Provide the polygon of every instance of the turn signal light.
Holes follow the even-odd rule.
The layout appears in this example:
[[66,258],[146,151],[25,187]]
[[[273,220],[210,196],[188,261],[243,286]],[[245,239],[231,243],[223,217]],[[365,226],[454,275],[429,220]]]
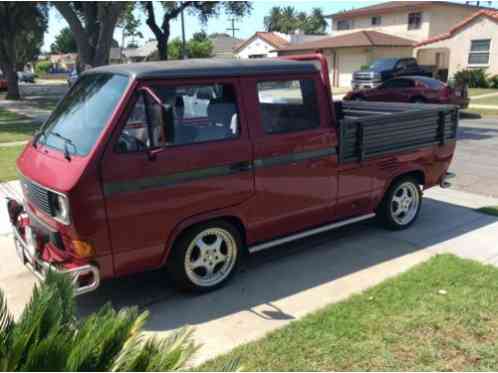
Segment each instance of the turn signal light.
[[95,255],[95,250],[93,246],[91,244],[84,241],[77,240],[73,240],[75,241],[72,241],[73,248],[75,253],[78,257],[85,258],[91,257]]

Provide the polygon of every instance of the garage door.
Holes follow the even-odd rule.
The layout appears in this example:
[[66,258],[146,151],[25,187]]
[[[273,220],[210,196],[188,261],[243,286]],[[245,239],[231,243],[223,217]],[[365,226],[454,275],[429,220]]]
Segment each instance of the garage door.
[[353,72],[360,70],[361,66],[367,64],[367,56],[364,54],[357,54],[341,54],[338,56],[339,84],[340,87],[351,87],[351,83],[352,77]]

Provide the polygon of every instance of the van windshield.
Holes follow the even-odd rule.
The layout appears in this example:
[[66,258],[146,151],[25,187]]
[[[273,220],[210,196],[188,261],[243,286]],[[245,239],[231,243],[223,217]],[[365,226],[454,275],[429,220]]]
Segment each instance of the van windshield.
[[379,59],[373,62],[368,68],[374,71],[381,71],[391,69],[393,69],[398,59],[392,58],[388,58],[384,59]]
[[89,153],[108,121],[118,102],[123,95],[128,84],[129,78],[123,75],[105,74],[89,74],[81,77],[76,84],[64,98],[44,126],[38,138],[39,143],[68,153],[83,156]]

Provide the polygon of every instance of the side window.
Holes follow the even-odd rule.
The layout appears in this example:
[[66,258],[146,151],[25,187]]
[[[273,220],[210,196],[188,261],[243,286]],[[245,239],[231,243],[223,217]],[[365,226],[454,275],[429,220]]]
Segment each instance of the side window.
[[320,126],[319,110],[314,81],[310,79],[303,80],[281,81],[269,81],[259,82],[257,86],[262,125],[266,133],[271,134],[296,132],[316,128]]
[[414,86],[413,82],[407,79],[393,79],[383,84],[383,88],[388,89],[409,88]]
[[213,84],[209,85],[185,86],[171,86],[159,85],[149,87],[160,100],[162,106],[146,94],[137,101],[135,107],[130,115],[120,138],[120,142],[126,143],[126,148],[123,144],[119,146],[121,152],[139,151],[148,148],[183,145],[212,141],[224,140],[238,137],[240,132],[239,118],[235,88],[232,84]]

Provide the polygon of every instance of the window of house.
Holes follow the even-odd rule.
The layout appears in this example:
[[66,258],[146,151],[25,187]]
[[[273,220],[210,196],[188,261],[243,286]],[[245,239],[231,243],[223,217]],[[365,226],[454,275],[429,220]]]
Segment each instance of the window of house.
[[352,21],[350,20],[338,20],[337,23],[337,30],[347,30],[352,29]]
[[118,152],[130,152],[139,151],[149,148],[192,144],[213,141],[225,140],[238,137],[240,131],[239,120],[235,88],[229,84],[211,84],[195,86],[155,86],[151,88],[162,101],[162,106],[153,100],[146,94],[140,94],[121,134],[118,145]]
[[409,13],[408,18],[408,29],[410,30],[419,29],[421,28],[422,18],[422,13],[420,12],[412,12],[414,13]]
[[481,39],[479,40],[472,40],[468,60],[468,65],[487,65],[489,62],[491,39]]
[[381,25],[381,16],[373,16],[371,19],[371,25],[373,26],[377,26]]
[[262,125],[266,133],[271,134],[296,132],[316,128],[320,126],[319,110],[314,81],[310,79],[303,80],[281,81],[269,81],[259,82],[257,86]]

